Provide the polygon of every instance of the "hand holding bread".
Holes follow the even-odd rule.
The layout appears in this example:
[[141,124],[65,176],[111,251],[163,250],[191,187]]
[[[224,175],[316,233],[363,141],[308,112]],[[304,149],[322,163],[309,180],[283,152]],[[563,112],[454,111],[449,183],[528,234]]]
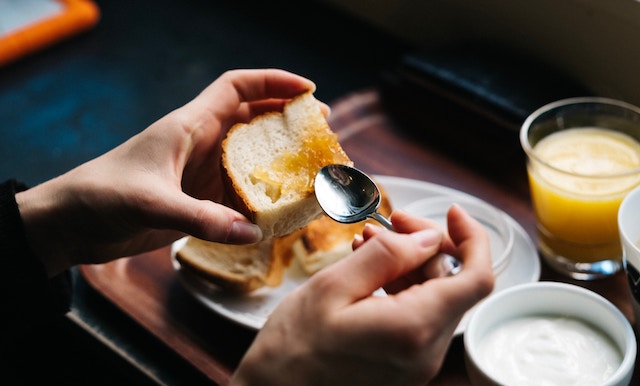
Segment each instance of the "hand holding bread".
[[238,122],[246,122],[268,111],[281,110],[284,104],[296,96],[316,88],[309,79],[281,70],[267,69],[263,70],[235,70],[224,73],[187,104],[171,112],[114,149],[57,177],[16,195],[25,229],[35,254],[44,262],[48,275],[53,276],[76,264],[102,263],[124,256],[130,256],[165,246],[188,234],[201,239],[231,244],[253,243],[263,238],[259,228],[239,212],[229,207],[221,166],[221,142],[232,125]]
[[[247,123],[240,123],[233,126],[222,143],[222,164],[226,186],[236,208],[261,228],[264,240],[256,245],[232,246],[189,238],[185,246],[175,256],[184,268],[228,291],[246,293],[261,287],[279,285],[284,269],[290,260],[288,248],[284,246],[292,237],[305,236],[310,232],[295,232],[324,215],[314,195],[313,184],[317,171],[324,166],[338,163],[351,165],[352,163],[337,141],[337,136],[328,125],[317,101],[310,91],[295,97],[285,105],[282,112],[268,112],[258,116]],[[328,264],[328,257],[335,261],[337,256],[325,256],[318,260],[317,255],[327,243],[317,236],[305,237],[305,242],[314,248],[307,258],[301,260],[308,270],[318,270],[321,264]],[[342,249],[339,254],[343,257],[349,250],[353,233],[349,233],[349,240],[340,240]],[[296,241],[298,253],[305,253]],[[329,253],[336,245],[331,245],[325,252]],[[343,246],[348,241],[348,251]],[[348,232],[356,231],[350,227]],[[317,260],[311,263],[313,256]]]

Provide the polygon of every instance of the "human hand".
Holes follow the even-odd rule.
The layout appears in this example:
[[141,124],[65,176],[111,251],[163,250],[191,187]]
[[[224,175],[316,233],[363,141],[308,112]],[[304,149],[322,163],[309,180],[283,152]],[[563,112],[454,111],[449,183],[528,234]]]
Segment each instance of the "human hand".
[[28,238],[36,253],[44,262],[50,276],[78,263],[100,263],[164,246],[186,234],[209,240],[230,243],[250,243],[261,239],[260,230],[239,213],[225,206],[227,202],[220,165],[221,142],[229,128],[237,122],[247,122],[256,115],[269,111],[280,110],[289,99],[305,91],[315,89],[315,85],[305,78],[280,70],[237,70],[224,73],[192,101],[155,122],[145,130],[111,151],[59,177],[16,195]]
[[[231,384],[290,385],[311,384],[351,385],[424,385],[436,375],[441,366],[455,330],[465,312],[492,291],[494,279],[492,271],[488,236],[482,226],[458,206],[453,206],[448,213],[448,235],[444,235],[435,223],[400,212],[394,213],[391,218],[397,233],[370,227],[352,255],[317,273],[282,302],[258,334],[236,371]],[[457,275],[427,280],[423,268],[437,252],[449,253],[462,261],[463,268]],[[386,297],[371,296],[375,289],[392,283],[393,291]]]

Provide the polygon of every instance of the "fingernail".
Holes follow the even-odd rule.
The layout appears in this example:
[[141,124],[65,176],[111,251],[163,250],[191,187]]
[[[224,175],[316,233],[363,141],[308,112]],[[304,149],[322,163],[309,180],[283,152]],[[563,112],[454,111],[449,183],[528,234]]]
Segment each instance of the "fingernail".
[[425,247],[429,247],[440,242],[442,238],[442,231],[434,228],[430,228],[416,232],[410,235],[417,240],[421,246]]
[[456,209],[461,211],[465,213],[468,213],[465,208],[461,205],[459,204],[454,202],[451,206],[450,209],[455,207]]
[[378,231],[382,229],[380,226],[374,225],[370,223],[365,223],[364,225],[364,229],[372,230],[374,231]]
[[228,242],[233,243],[245,244],[250,243],[255,243],[261,240],[263,236],[260,228],[256,225],[248,222],[242,221],[234,221],[232,224],[231,231],[227,240]]

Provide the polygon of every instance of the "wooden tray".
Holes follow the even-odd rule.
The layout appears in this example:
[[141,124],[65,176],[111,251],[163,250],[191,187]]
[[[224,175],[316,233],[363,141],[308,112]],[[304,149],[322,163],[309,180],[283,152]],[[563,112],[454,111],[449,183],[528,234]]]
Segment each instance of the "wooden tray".
[[[467,164],[447,155],[436,139],[414,131],[429,132],[429,127],[408,128],[408,124],[393,121],[383,107],[378,93],[374,90],[366,90],[346,97],[332,104],[331,126],[338,133],[341,144],[357,166],[368,173],[411,178],[446,186],[475,195],[501,208],[518,221],[534,240],[534,223],[529,203],[523,159],[512,159],[512,153],[491,149],[491,143],[478,150],[486,156],[481,163]],[[182,287],[170,261],[170,247],[101,265],[83,266],[79,269],[89,284],[217,384],[226,385],[234,369],[255,336],[254,332],[218,316],[198,302]],[[632,319],[631,300],[624,275],[620,274],[612,278],[593,282],[573,282],[599,292],[614,302],[628,318]],[[432,385],[469,385],[464,364],[464,350],[461,338],[456,338],[452,344],[440,374]],[[425,106],[424,114],[434,116],[434,125],[449,125],[450,131],[465,123],[459,119],[459,113],[442,111]],[[543,264],[541,280],[570,281],[551,272]],[[452,144],[441,144],[446,147]]]

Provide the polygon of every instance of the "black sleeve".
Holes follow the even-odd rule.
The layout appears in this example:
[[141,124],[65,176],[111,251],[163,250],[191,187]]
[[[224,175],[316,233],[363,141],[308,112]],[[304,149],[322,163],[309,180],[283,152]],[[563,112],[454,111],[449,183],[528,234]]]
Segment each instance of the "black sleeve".
[[69,270],[51,279],[48,278],[43,264],[33,253],[26,237],[22,221],[15,198],[15,193],[28,189],[25,185],[14,180],[10,180],[0,184],[0,336],[2,340],[11,338],[12,334],[18,334],[40,323],[45,323],[52,318],[65,314],[69,310],[71,301],[71,278]]

